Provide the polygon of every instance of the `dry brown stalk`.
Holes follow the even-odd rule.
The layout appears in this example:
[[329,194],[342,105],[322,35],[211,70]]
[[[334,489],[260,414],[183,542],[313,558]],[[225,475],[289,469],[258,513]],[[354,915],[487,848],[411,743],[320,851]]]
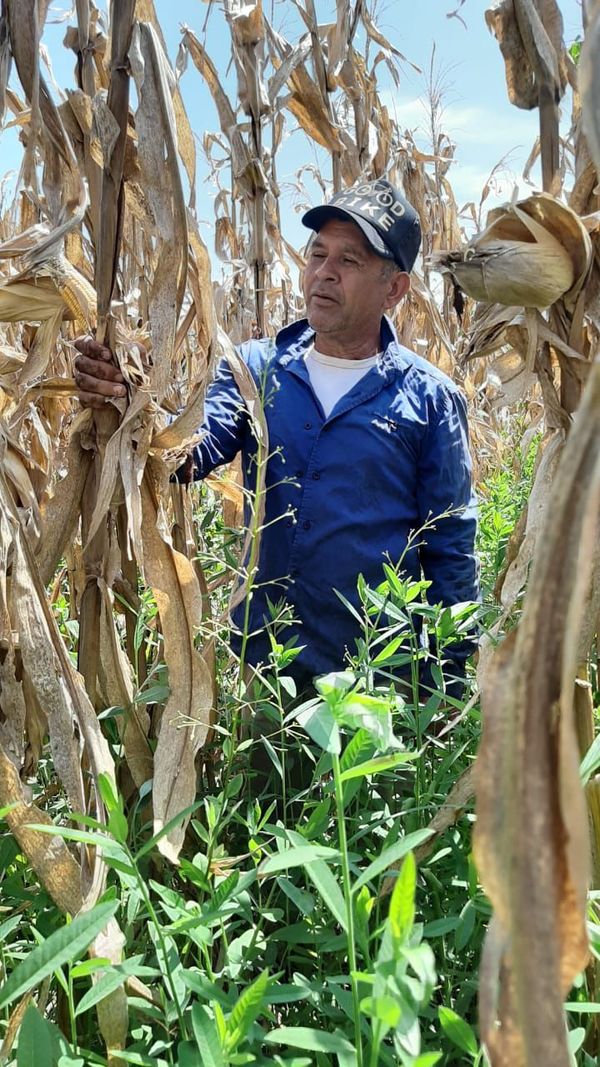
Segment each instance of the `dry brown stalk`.
[[[483,954],[480,1001],[483,1035],[493,1066],[569,1063],[561,1005],[572,981],[588,960],[585,909],[589,870],[585,811],[578,771],[579,756],[574,724],[573,695],[578,662],[582,604],[590,577],[600,497],[600,364],[592,368],[582,407],[568,439],[552,489],[543,540],[538,542],[519,631],[497,651],[484,684],[484,734],[477,766],[477,825],[475,843],[480,873],[496,911]],[[521,833],[523,824],[530,828],[531,841]]]

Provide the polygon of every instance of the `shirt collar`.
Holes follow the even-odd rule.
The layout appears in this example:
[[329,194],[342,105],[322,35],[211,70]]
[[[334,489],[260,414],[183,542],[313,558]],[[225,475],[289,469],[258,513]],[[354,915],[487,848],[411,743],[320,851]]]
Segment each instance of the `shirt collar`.
[[[313,341],[315,334],[305,317],[285,327],[277,333],[275,341],[277,357],[283,367],[295,359],[302,358]],[[393,324],[387,316],[383,316],[381,324],[381,342],[382,352],[380,359],[382,367],[390,367],[396,364],[401,351]]]

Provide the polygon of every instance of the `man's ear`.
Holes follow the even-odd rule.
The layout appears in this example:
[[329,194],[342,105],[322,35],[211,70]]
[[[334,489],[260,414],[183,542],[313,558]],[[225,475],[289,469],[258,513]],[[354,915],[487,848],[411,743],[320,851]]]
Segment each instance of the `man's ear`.
[[402,271],[395,271],[391,277],[385,304],[385,310],[392,310],[407,294],[411,286],[410,274]]

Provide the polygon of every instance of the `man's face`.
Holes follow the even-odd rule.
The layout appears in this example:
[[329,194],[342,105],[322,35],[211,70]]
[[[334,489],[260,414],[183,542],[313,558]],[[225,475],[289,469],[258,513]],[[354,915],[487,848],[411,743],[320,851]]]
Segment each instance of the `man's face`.
[[[318,335],[351,339],[369,327],[377,332],[383,311],[396,305],[408,286],[408,275],[386,271],[387,261],[374,253],[360,230],[353,222],[331,219],[325,223],[314,237],[309,250],[303,280],[303,288],[309,324]],[[397,293],[399,279],[403,279],[402,283],[403,293]]]

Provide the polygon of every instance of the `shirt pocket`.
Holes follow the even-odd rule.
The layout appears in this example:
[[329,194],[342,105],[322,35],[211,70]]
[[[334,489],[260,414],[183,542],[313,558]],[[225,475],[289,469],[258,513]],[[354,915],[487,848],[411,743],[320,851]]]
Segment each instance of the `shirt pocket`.
[[375,412],[370,415],[370,422],[369,427],[373,438],[385,449],[401,450],[408,455],[416,465],[420,451],[422,428],[420,424],[403,416],[399,416],[395,413],[391,414]]

